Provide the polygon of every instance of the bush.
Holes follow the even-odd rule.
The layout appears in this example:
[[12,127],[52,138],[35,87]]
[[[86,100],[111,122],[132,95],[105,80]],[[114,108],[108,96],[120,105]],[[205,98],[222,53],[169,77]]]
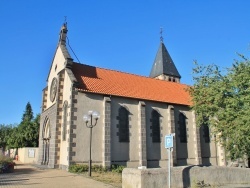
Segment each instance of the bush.
[[[113,172],[118,173],[122,173],[122,171],[125,167],[126,166],[122,166],[120,165],[115,164],[111,166],[111,169],[110,169],[106,167],[102,167],[102,165],[92,165],[92,171],[94,172],[103,173],[101,172],[106,172],[111,170]],[[79,173],[88,172],[88,165],[82,164],[73,164],[69,166],[69,172],[74,173]]]
[[8,157],[2,156],[0,156],[0,173],[13,172],[15,164],[13,161],[13,159]]
[[104,167],[101,166],[103,165],[93,165],[92,167],[92,171],[101,173],[102,172],[107,172],[108,170],[108,168]]
[[112,164],[114,165],[111,165],[111,171],[114,172],[118,173],[122,173],[122,170],[126,167],[121,165],[116,164]]
[[74,165],[70,165],[69,168],[69,172],[74,173],[78,173],[87,172],[88,170],[88,165],[72,164]]

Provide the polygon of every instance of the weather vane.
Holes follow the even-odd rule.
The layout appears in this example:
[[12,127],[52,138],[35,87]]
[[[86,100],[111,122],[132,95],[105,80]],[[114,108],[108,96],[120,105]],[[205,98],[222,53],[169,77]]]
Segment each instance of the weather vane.
[[163,28],[161,26],[160,28],[160,41],[163,42],[163,35],[162,37],[163,32]]

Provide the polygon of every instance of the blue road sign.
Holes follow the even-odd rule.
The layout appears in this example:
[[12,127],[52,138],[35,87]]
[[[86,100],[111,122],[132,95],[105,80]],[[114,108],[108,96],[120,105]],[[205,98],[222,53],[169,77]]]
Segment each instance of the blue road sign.
[[165,138],[165,148],[173,148],[173,135],[166,135]]

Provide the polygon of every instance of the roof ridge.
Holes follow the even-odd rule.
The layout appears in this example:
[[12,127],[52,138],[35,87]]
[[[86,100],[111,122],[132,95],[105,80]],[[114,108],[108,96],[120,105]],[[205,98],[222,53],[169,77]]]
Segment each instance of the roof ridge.
[[168,83],[182,85],[191,87],[190,86],[190,85],[177,82],[171,82],[164,80],[157,79],[145,76],[136,74],[134,73],[130,73],[117,70],[105,68],[94,66],[86,64],[79,63],[77,62],[72,62],[80,65],[90,66],[89,67],[97,68],[110,71],[121,73],[131,75],[140,77],[148,79],[151,79],[156,81],[157,80],[157,81],[166,82]]

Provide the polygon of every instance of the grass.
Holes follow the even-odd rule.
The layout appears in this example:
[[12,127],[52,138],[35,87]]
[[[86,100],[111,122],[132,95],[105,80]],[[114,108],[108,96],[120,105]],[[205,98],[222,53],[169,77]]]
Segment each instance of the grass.
[[[97,181],[103,182],[104,183],[109,184],[115,187],[120,188],[122,187],[122,175],[123,174],[119,173],[109,171],[107,172],[92,172],[92,174],[91,178]],[[87,175],[89,174],[85,172],[85,173],[82,174],[86,177],[90,177]]]
[[[112,164],[111,169],[104,168],[100,165],[93,165],[92,168],[92,176],[89,178],[95,179],[93,180],[99,181],[104,183],[109,184],[115,187],[120,188],[122,187],[122,171],[124,168],[124,166],[117,165],[113,165]],[[83,174],[84,177],[89,177],[88,174],[88,167],[87,165],[79,164],[73,164],[69,166],[69,172],[73,173],[82,174]]]

